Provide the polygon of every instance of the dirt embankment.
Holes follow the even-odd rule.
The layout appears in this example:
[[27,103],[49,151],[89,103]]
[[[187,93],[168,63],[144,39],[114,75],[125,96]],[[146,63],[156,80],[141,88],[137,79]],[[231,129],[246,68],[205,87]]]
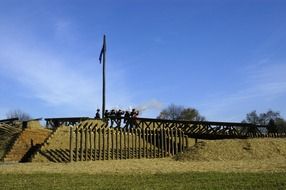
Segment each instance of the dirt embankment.
[[189,161],[228,161],[251,160],[279,159],[286,160],[286,139],[280,138],[264,138],[262,139],[247,139],[239,140],[241,139],[235,140],[220,140],[208,141],[202,140],[193,146],[187,149],[187,151],[183,153],[176,156],[175,157],[176,160]]

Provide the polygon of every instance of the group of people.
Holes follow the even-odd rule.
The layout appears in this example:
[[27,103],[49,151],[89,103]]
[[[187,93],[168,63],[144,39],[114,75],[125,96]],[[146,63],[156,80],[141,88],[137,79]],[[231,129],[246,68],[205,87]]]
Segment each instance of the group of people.
[[[139,111],[135,109],[132,109],[132,111],[124,111],[119,109],[119,110],[112,109],[111,111],[107,110],[105,110],[104,115],[104,119],[105,119],[110,122],[111,127],[113,127],[114,123],[119,127],[121,126],[122,120],[123,118],[123,123],[127,125],[126,126],[129,124],[132,125],[132,123],[128,121],[130,121],[130,119],[137,118],[139,115]],[[100,110],[101,109],[97,109],[96,116],[95,114],[95,119],[101,119]]]

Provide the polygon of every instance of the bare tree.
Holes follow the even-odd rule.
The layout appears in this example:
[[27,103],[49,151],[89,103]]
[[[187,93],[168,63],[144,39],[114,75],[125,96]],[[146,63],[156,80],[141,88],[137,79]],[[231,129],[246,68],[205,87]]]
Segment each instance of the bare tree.
[[166,108],[161,111],[159,116],[156,118],[161,119],[177,120],[179,119],[181,114],[184,109],[182,106],[178,106],[174,104],[169,105],[167,108]]
[[18,109],[16,110],[12,110],[6,113],[6,115],[7,119],[16,118],[17,118],[21,121],[25,121],[31,119],[30,115],[29,114]]
[[198,110],[197,110],[193,108],[185,108],[182,106],[171,104],[166,108],[161,111],[159,116],[156,118],[161,119],[178,120],[186,120],[197,121],[201,121],[205,120],[205,117],[201,116]]
[[273,132],[282,132],[286,131],[286,121],[281,117],[279,112],[274,111],[270,109],[265,113],[263,113],[257,114],[255,110],[251,112],[246,115],[246,119],[241,122],[256,124],[265,125],[267,125],[267,131],[272,133]]

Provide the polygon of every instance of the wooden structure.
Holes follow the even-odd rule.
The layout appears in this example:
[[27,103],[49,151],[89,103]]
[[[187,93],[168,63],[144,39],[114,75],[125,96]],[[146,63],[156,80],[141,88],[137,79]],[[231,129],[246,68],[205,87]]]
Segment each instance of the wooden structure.
[[75,127],[70,127],[70,161],[106,160],[117,159],[161,158],[183,152],[188,146],[188,138],[181,129],[173,128],[166,128],[160,127],[153,129],[148,127],[142,128],[111,128],[106,125],[98,126],[97,122],[87,121]]
[[135,123],[137,127],[148,127],[155,128],[159,127],[168,128],[174,128],[181,129],[187,136],[192,138],[209,139],[216,139],[237,138],[245,138],[258,135],[262,135],[266,130],[266,126],[250,124],[248,123],[221,122],[199,121],[192,121],[170,120],[150,119],[148,118],[138,118]]
[[46,127],[49,128],[54,128],[54,129],[62,125],[70,126],[74,126],[77,125],[81,122],[90,119],[87,117],[69,117],[65,118],[45,118],[46,123]]
[[173,128],[179,129],[183,131],[185,135],[192,138],[209,139],[215,139],[236,138],[244,138],[256,136],[261,136],[267,132],[267,125],[257,125],[246,123],[224,122],[199,121],[170,120],[157,119],[143,118],[128,118],[120,117],[122,118],[114,117],[109,117],[109,126],[113,127],[134,128],[145,128],[147,127],[151,129],[162,128],[167,129],[175,129]]

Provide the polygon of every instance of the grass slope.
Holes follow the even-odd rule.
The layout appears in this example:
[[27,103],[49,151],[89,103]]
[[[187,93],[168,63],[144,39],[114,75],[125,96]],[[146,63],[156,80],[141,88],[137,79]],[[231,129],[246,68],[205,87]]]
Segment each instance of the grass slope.
[[205,141],[201,141],[195,145],[191,147],[184,153],[177,155],[176,158],[177,160],[203,161],[218,160],[216,161],[243,160],[254,160],[275,159],[279,159],[286,160],[286,138],[257,138],[255,139],[247,139],[239,140],[241,139],[233,140],[225,140]]

